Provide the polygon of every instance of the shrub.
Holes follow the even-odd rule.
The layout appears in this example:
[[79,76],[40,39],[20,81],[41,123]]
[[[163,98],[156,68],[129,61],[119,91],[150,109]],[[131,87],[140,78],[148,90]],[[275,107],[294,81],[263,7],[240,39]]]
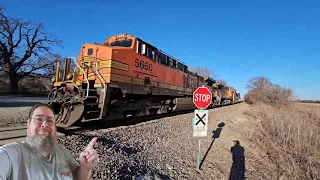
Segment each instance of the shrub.
[[248,93],[244,96],[245,102],[249,104],[253,104],[258,103],[258,102],[275,106],[281,106],[287,104],[293,100],[294,98],[294,91],[289,88],[282,87],[276,84],[274,84],[264,77],[256,77],[251,79],[250,79],[247,84]]

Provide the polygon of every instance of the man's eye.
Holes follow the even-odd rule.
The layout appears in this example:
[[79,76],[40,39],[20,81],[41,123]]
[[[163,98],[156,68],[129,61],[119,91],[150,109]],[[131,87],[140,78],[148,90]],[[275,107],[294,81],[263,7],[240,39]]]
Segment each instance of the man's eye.
[[40,118],[36,118],[35,121],[42,121],[42,119]]

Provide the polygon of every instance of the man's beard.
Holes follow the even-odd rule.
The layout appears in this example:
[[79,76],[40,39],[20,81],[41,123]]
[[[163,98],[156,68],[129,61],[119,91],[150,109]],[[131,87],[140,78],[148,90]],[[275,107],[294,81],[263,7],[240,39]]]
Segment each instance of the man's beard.
[[45,137],[44,138],[37,134],[34,136],[29,136],[26,138],[26,142],[33,148],[41,152],[49,152],[51,153],[54,149],[56,145],[56,138],[55,138],[50,135],[49,135]]

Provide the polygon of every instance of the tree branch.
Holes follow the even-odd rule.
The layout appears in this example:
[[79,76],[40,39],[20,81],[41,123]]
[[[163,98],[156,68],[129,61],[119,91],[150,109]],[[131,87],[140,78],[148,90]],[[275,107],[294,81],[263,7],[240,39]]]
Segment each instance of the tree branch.
[[20,73],[19,74],[20,77],[23,77],[28,75],[34,72],[34,71],[46,68],[50,65],[48,64],[44,64],[44,65],[37,67],[32,67],[32,69],[28,71]]
[[[17,62],[16,62],[15,66],[19,67],[29,58],[33,55],[37,56],[35,57],[40,57],[39,53],[37,51],[51,54],[50,49],[50,45],[60,45],[61,41],[54,37],[45,35],[46,34],[40,31],[44,28],[43,27],[42,24],[38,24],[38,25],[32,34],[31,30],[32,32],[34,28],[29,28],[25,34],[22,35],[24,36],[27,43],[27,47],[25,52],[22,58]],[[43,33],[43,37],[39,37],[41,33],[42,35]],[[30,40],[31,38],[31,42]]]
[[21,43],[22,39],[22,34],[23,24],[19,24],[19,36],[18,40],[12,47],[12,49],[10,49],[11,55],[13,53],[13,49],[19,47],[17,46]]
[[0,67],[0,68],[0,72],[3,72],[8,73],[10,72],[5,69],[6,68]]
[[10,82],[13,88],[18,86],[16,80],[17,79],[16,74],[20,78],[34,73],[35,72],[42,69],[51,68],[53,59],[47,58],[42,58],[48,55],[54,55],[51,51],[51,47],[56,45],[61,46],[61,41],[57,38],[52,35],[50,35],[45,32],[42,24],[35,24],[29,21],[24,21],[21,19],[9,17],[4,14],[4,9],[0,4],[0,60],[1,70],[10,75]]

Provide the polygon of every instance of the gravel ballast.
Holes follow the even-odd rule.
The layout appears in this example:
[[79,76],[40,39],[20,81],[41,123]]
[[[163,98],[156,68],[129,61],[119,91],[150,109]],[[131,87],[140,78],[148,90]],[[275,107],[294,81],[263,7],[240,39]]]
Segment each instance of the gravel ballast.
[[0,108],[0,128],[11,127],[27,126],[27,120],[29,111],[31,107],[3,107],[5,108]]

